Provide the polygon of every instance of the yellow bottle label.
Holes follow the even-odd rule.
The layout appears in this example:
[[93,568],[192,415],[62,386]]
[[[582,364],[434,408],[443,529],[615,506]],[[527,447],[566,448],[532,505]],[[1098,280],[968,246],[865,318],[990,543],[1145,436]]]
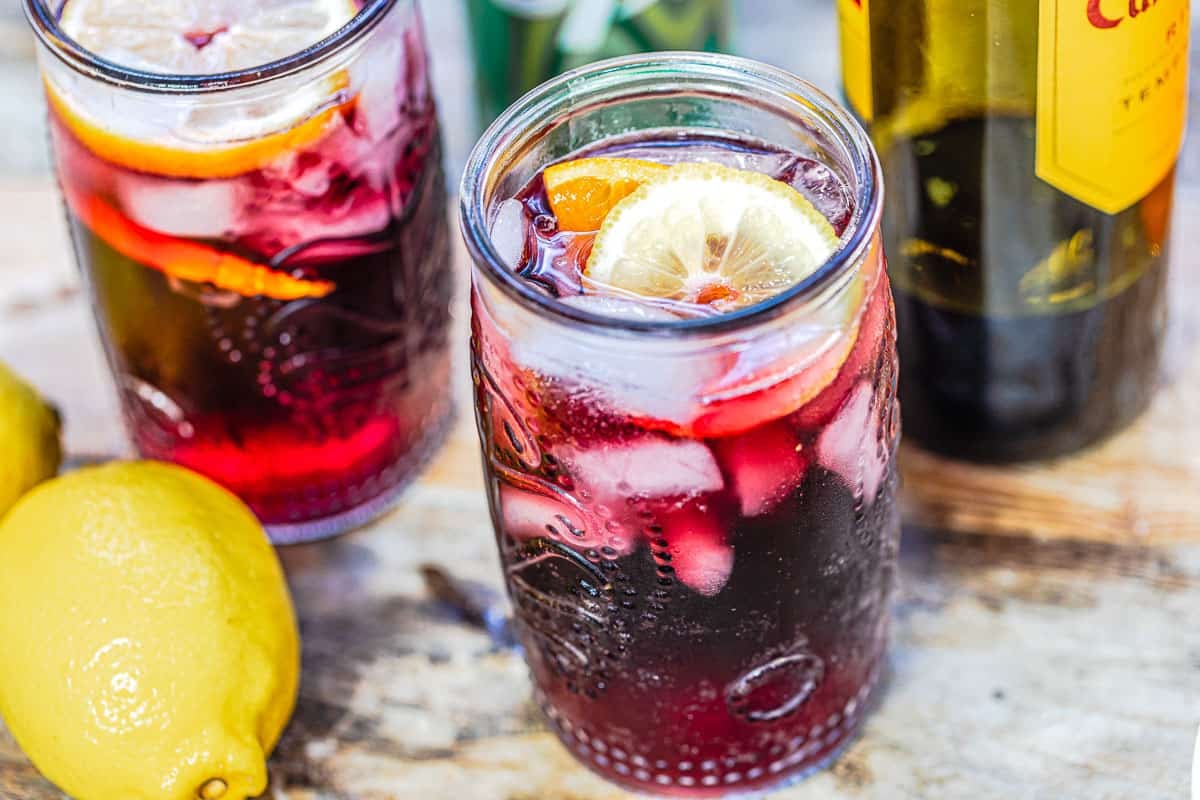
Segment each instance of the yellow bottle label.
[[1141,200],[1163,179],[1178,157],[1185,127],[1189,36],[1189,0],[1040,0],[1038,62],[1037,177],[1099,210],[1113,215]]
[[873,100],[868,0],[838,0],[839,23],[843,86],[848,101],[859,116],[867,122],[873,119]]

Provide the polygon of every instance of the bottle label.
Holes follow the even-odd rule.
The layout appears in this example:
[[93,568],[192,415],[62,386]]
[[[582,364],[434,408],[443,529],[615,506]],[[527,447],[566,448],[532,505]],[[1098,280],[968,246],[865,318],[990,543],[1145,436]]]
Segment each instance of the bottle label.
[[1037,174],[1043,181],[1106,213],[1115,214],[1141,200],[1164,178],[1178,157],[1185,128],[1190,14],[1188,0],[1040,0],[1038,62]]
[[843,86],[847,100],[862,120],[870,122],[873,117],[873,100],[870,35],[868,0],[838,0],[839,28]]

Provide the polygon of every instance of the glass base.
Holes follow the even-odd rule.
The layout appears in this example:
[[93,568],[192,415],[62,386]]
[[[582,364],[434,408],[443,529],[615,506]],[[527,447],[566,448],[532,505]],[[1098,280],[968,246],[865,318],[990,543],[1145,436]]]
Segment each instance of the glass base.
[[[624,779],[620,773],[614,771],[611,757],[580,741],[556,721],[556,715],[541,701],[542,709],[553,731],[578,762],[603,779],[641,797],[654,798],[703,798],[727,800],[747,800],[760,797],[801,781],[831,765],[860,734],[864,720],[876,707],[880,693],[880,674],[886,667],[886,652],[883,659],[873,670],[855,698],[855,708],[844,720],[837,737],[818,740],[819,746],[809,752],[803,748],[765,767],[739,775],[740,781],[733,783],[700,772],[686,785],[677,780],[648,786],[645,781]],[[763,773],[756,778],[751,777],[754,772]]]
[[419,446],[410,452],[392,468],[401,478],[388,489],[371,499],[353,508],[325,517],[297,522],[264,524],[273,545],[282,546],[318,541],[342,534],[362,526],[382,516],[395,506],[404,492],[422,473],[447,439],[457,417],[456,410],[452,406],[427,434]]

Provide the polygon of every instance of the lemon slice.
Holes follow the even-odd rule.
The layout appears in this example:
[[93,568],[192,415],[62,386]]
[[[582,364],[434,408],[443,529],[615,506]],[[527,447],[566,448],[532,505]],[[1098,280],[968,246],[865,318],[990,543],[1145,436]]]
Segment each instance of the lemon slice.
[[167,0],[151,3],[140,0],[68,0],[60,21],[62,29],[85,49],[124,66],[171,75],[220,73],[250,68],[291,55],[332,34],[355,15],[357,8],[353,0]]
[[[47,75],[47,93],[54,112],[81,142],[102,158],[128,168],[173,177],[206,178],[230,177],[261,167],[324,136],[335,123],[339,105],[347,102],[348,76],[343,71],[299,89],[295,87],[257,101],[204,96],[150,105],[80,81],[70,82]],[[173,0],[150,4],[140,0],[69,0],[61,16],[62,29],[83,47],[116,64],[151,72],[175,75],[211,74],[250,68],[299,52],[338,30],[358,13],[355,0]]]
[[687,162],[672,166],[625,197],[609,211],[597,236],[584,273],[591,280],[635,295],[709,305],[723,312],[764,301],[808,277],[836,251],[838,238],[829,222],[802,194],[786,184],[759,173],[708,163]]

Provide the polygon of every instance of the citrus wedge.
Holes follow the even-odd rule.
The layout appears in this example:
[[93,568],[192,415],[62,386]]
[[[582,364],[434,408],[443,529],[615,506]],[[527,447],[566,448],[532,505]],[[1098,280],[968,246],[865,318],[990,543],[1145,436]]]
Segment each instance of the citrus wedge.
[[542,174],[549,203],[562,231],[594,231],[599,229],[612,208],[644,183],[657,178],[667,172],[667,166],[653,162],[630,158],[591,157],[569,161],[547,167]]
[[803,195],[787,184],[758,173],[710,163],[687,162],[675,165],[636,189],[614,206],[604,219],[586,266],[586,275],[591,281],[635,295],[709,305],[722,312],[755,304],[776,295],[812,274],[836,249],[839,241],[831,225]]
[[217,288],[247,297],[267,297],[287,301],[296,299],[324,297],[334,290],[335,284],[331,281],[302,279],[191,240],[167,236],[134,223],[101,198],[66,189],[65,195],[70,208],[92,233],[120,254],[174,278],[194,283],[207,283]]
[[[171,177],[226,178],[260,168],[325,136],[336,123],[348,99],[349,77],[341,71],[300,90],[254,102],[207,97],[162,104],[162,119],[128,118],[148,116],[131,107],[125,115],[112,111],[109,92],[77,83],[71,90],[49,78],[46,83],[50,106],[65,126],[99,157],[124,167]],[[145,71],[172,75],[211,74],[251,68],[300,51],[335,32],[358,12],[355,0],[178,0],[148,5],[140,0],[69,0],[61,16],[62,29],[83,47],[108,60]]]

